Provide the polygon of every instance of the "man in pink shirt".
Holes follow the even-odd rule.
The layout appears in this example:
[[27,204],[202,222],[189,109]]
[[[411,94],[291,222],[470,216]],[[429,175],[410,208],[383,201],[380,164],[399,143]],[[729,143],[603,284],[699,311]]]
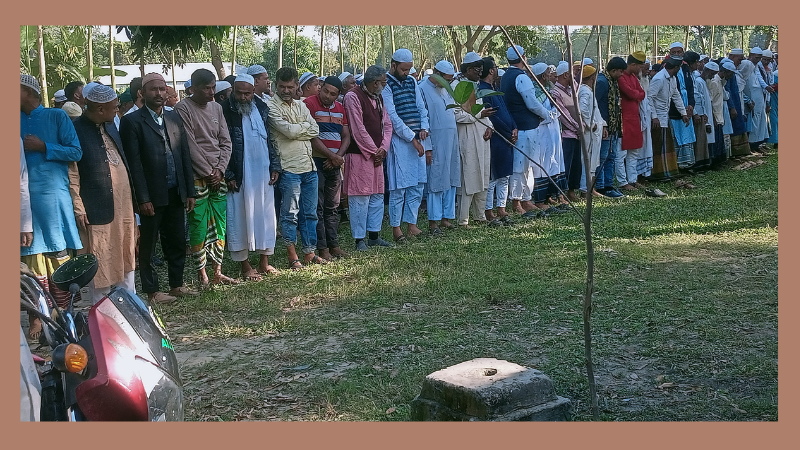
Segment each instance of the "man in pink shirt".
[[[392,244],[382,239],[379,234],[381,229],[384,211],[384,185],[383,162],[391,141],[392,124],[383,103],[381,93],[386,85],[386,70],[380,66],[374,65],[366,70],[361,85],[353,88],[344,96],[344,105],[350,124],[352,139],[345,158],[345,166],[344,189],[349,199],[350,221],[352,234],[356,242],[356,250],[362,251],[371,246],[392,247]],[[369,232],[369,241],[365,242],[367,232]]]

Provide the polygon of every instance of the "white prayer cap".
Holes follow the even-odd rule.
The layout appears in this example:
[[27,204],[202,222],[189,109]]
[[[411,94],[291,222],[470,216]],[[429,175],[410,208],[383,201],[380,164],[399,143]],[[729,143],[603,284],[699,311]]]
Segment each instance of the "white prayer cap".
[[412,52],[408,49],[404,48],[400,48],[395,51],[392,55],[391,59],[399,63],[413,63],[413,57]]
[[37,79],[31,75],[27,74],[21,74],[21,84],[30,88],[34,90],[37,94],[41,94],[41,88]]
[[750,51],[751,54],[754,54],[761,55],[763,51],[762,50],[760,47],[753,47]]
[[475,52],[470,51],[466,54],[462,62],[465,64],[468,64],[476,62],[481,60],[481,57]]
[[565,73],[569,72],[570,68],[569,62],[565,61],[560,61],[556,69],[556,75],[559,76],[563,75]]
[[711,61],[707,63],[706,63],[704,67],[709,70],[716,72],[719,72],[719,65],[716,63],[712,61]]
[[720,60],[720,64],[724,65],[724,63],[728,62],[733,63],[733,61],[726,57],[725,57]]
[[498,75],[496,76],[500,77],[504,76],[505,72],[505,70],[503,69],[498,69]]
[[82,108],[76,103],[71,101],[69,101],[63,105],[61,109],[64,110],[71,119],[74,119],[81,116],[83,112]]
[[509,47],[506,54],[509,61],[520,59],[520,58],[517,54],[517,53],[514,49],[515,47],[517,51],[518,51],[520,55],[525,56],[525,51],[523,47],[519,45],[515,45],[514,47]]
[[254,86],[255,81],[252,75],[245,73],[239,73],[234,81],[235,82],[245,82]]
[[267,71],[262,65],[254,64],[247,68],[247,69],[246,73],[252,76],[259,75],[259,74],[267,72]]
[[359,82],[363,80],[364,76],[363,72],[362,74],[358,74],[355,78],[356,81]]
[[429,69],[431,68],[427,69],[426,68],[425,73],[426,75],[430,75],[433,74],[433,69]]
[[311,79],[317,76],[310,72],[305,72],[300,76],[299,81],[301,89],[303,85]]
[[592,59],[588,57],[585,57],[583,60],[583,65],[593,65],[594,63]]
[[89,93],[84,98],[90,102],[104,104],[112,101],[118,97],[117,93],[109,86],[98,84],[91,89]]
[[700,61],[702,61],[706,59],[709,59],[709,56],[707,55],[701,54],[699,58]]
[[56,91],[54,95],[54,98],[56,102],[66,102],[67,98],[63,89],[59,89],[61,90]]
[[412,66],[409,72],[410,75],[413,74],[417,73],[417,70]]
[[437,62],[435,66],[436,69],[441,72],[445,74],[451,75],[455,75],[455,69],[453,65],[453,64],[448,61],[444,60],[440,60],[442,61]]
[[771,58],[773,57],[773,53],[769,50],[767,49],[768,50],[763,50],[762,56],[764,57]]
[[547,70],[548,66],[546,63],[540,62],[535,64],[534,64],[532,68],[533,73],[536,77],[542,74]]
[[84,98],[85,98],[91,94],[91,92],[94,88],[96,86],[101,85],[97,82],[94,82],[94,81],[87,84],[83,87],[82,94]]
[[648,65],[652,64],[651,63],[649,59],[650,58],[646,58],[645,60],[645,64]]
[[346,72],[341,73],[338,77],[342,82],[348,77],[353,75],[349,72],[345,71]]
[[670,44],[670,49],[677,48],[684,48],[684,45],[680,42],[672,42],[674,43]]
[[730,51],[730,55],[743,55],[743,49],[739,48],[735,48]]
[[229,82],[222,80],[224,81],[217,81],[215,85],[215,94],[216,94],[226,89],[231,88],[231,84]]
[[234,64],[234,73],[238,74],[241,73],[247,73],[248,67],[243,66],[238,64]]
[[730,61],[727,61],[722,64],[722,68],[723,68],[730,71],[736,72],[737,70],[734,64]]

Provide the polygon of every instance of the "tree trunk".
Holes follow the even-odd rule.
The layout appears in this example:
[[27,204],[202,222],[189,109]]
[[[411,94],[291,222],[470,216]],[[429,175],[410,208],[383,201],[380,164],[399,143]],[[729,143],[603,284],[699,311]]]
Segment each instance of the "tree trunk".
[[226,76],[226,72],[222,60],[221,56],[221,52],[217,44],[213,41],[209,41],[210,50],[211,56],[211,62],[217,73],[218,80],[223,80]]
[[415,28],[418,41],[419,49],[419,59],[420,63],[418,71],[422,72],[424,71],[424,67],[423,67],[425,59],[423,45],[423,41],[422,41],[419,27],[418,24]]
[[[606,61],[610,60],[611,58],[612,51],[611,47],[612,39],[612,35],[613,25],[609,25],[607,31],[608,31],[607,42],[607,56]],[[600,51],[598,46],[598,58],[600,58]],[[599,67],[603,68],[602,67],[604,66],[601,61]]]
[[774,39],[774,31],[772,27],[770,26],[767,31],[766,34],[763,46],[762,48],[766,50],[766,49],[770,49],[772,43]]
[[93,26],[87,26],[87,56],[88,76],[87,83],[93,81],[94,76],[93,67],[94,69],[93,58]]
[[[237,43],[236,39],[237,35],[237,30],[238,26],[234,25],[233,27],[232,40],[232,46],[231,69],[231,74],[234,75],[236,74],[236,63]],[[174,66],[174,51],[173,53],[173,68]]]
[[450,25],[445,29],[446,33],[450,38],[450,42],[452,46],[453,58],[456,70],[458,69],[462,61],[461,52],[463,48],[463,45],[458,39],[457,33],[454,27]]
[[283,45],[284,39],[283,30],[283,26],[279,24],[278,29],[278,59],[277,64],[278,68],[283,67]]
[[45,108],[49,107],[49,97],[47,88],[46,71],[46,65],[43,41],[43,26],[39,25],[37,27],[37,50],[39,62],[39,80],[41,91],[42,103]]
[[626,34],[628,46],[628,52],[630,55],[633,51],[632,48],[632,42],[631,37],[630,26],[626,26]]
[[658,57],[658,30],[656,25],[654,25],[653,28],[653,59],[652,64],[656,64]]
[[297,67],[297,39],[298,27],[296,24],[294,27],[293,52],[294,66],[296,69]]
[[367,27],[365,24],[363,27],[363,64],[364,64],[362,73],[366,72],[367,64]]
[[343,73],[345,71],[344,60],[344,55],[342,43],[342,28],[339,24],[338,29],[339,46],[340,68],[340,73]]
[[739,26],[739,29],[741,37],[741,48],[744,50],[746,48],[744,34],[744,26]]
[[685,39],[683,43],[684,44],[684,48],[688,49],[689,47],[689,38],[690,26],[688,25],[686,26],[685,27]]
[[715,35],[715,27],[713,24],[711,27],[711,35],[709,49],[709,58],[712,59],[714,58],[714,49],[715,39],[714,41]]
[[139,52],[139,65],[141,76],[144,77],[145,73],[144,49],[145,48],[142,48]]
[[175,91],[177,96],[177,89],[176,78],[175,69],[176,65],[175,60],[175,52],[173,49],[171,52],[171,68],[172,82],[172,86]]
[[321,32],[320,48],[319,67],[319,76],[320,78],[324,77],[324,38],[326,25],[322,25]]
[[379,25],[380,37],[381,59],[381,64],[386,67],[385,39],[384,36],[385,32],[384,27]]
[[391,39],[392,53],[393,53],[397,50],[395,41],[394,26],[392,25],[390,25],[390,35]]
[[116,91],[115,69],[114,54],[114,35],[113,26],[109,26],[109,56],[111,76],[111,84],[112,88]]

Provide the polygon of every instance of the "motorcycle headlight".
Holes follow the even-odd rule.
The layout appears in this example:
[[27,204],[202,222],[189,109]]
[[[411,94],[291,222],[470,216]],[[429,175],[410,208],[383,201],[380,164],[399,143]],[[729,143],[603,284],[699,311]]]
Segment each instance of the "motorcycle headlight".
[[139,374],[147,395],[148,405],[148,413],[150,421],[183,421],[184,419],[182,387],[169,374],[150,362],[137,357],[136,360],[136,369]]

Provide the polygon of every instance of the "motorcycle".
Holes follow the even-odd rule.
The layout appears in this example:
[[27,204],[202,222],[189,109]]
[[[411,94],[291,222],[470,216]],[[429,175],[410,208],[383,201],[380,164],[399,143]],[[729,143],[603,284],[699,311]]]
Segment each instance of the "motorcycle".
[[75,295],[93,279],[97,271],[97,258],[91,254],[83,254],[69,260],[53,273],[52,280],[58,288],[71,293],[66,309],[61,309],[32,273],[23,267],[21,271],[21,307],[42,320],[42,340],[50,347],[51,359],[47,361],[40,357],[32,355],[38,365],[42,391],[40,417],[43,421],[182,421],[184,417],[182,384],[175,352],[161,320],[152,308],[138,296],[122,288],[115,288],[85,314],[74,310]]

